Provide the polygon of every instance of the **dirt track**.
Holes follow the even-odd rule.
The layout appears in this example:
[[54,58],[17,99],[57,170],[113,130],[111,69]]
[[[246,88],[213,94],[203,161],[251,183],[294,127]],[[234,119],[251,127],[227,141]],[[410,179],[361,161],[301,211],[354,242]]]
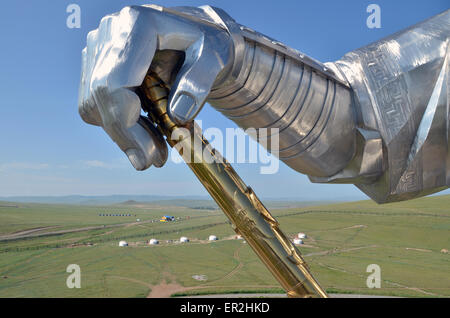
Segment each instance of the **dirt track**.
[[70,233],[87,231],[94,230],[109,228],[124,227],[140,224],[149,223],[153,221],[149,220],[148,221],[132,222],[115,224],[94,226],[70,229],[57,231],[53,231],[41,233],[35,233],[43,230],[51,228],[55,228],[59,226],[46,227],[31,229],[10,234],[0,236],[0,241],[5,241],[21,239],[26,238],[38,237],[51,236],[65,234]]

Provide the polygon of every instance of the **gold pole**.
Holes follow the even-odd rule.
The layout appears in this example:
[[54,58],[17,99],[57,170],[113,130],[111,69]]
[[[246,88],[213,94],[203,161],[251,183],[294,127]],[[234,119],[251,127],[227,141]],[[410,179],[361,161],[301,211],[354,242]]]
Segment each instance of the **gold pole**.
[[[279,282],[289,297],[327,297],[326,293],[315,280],[297,249],[279,228],[279,224],[256,196],[250,187],[247,187],[229,163],[203,138],[201,130],[193,122],[185,126],[179,127],[170,119],[167,113],[168,89],[155,73],[148,73],[141,88],[149,101],[144,100],[144,107],[148,112],[150,118],[166,138],[171,147],[175,147],[197,177],[230,220],[235,231],[244,238]],[[184,128],[189,134],[180,134],[176,132],[177,128]],[[174,132],[179,136],[177,140],[171,140]]]

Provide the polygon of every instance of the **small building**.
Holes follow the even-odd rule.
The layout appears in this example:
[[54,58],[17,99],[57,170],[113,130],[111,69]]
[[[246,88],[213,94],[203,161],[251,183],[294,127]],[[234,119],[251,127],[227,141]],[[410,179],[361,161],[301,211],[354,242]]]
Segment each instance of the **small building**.
[[189,239],[188,238],[183,236],[183,237],[180,238],[180,243],[185,243],[189,242]]
[[150,238],[149,244],[151,245],[155,245],[159,244],[159,241],[156,239],[152,238],[151,240]]
[[295,245],[302,245],[303,243],[303,241],[301,239],[297,238],[295,238],[293,242]]
[[297,236],[299,239],[303,239],[307,237],[308,236],[304,233],[300,232],[300,234],[299,232]]
[[120,247],[123,247],[128,246],[128,243],[125,241],[120,241],[119,244]]
[[162,216],[160,221],[163,222],[174,221],[175,219],[175,217],[173,216],[166,215]]
[[207,280],[207,276],[205,275],[193,275],[192,278],[198,281],[205,281]]
[[213,235],[210,235],[208,239],[210,241],[214,241],[218,240],[217,236]]

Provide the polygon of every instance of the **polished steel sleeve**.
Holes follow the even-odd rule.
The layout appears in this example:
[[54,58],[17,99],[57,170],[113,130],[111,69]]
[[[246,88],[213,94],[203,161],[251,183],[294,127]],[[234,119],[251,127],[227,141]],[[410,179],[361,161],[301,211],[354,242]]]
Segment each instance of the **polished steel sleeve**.
[[[278,128],[280,133],[268,137],[279,138],[279,158],[295,170],[312,176],[331,176],[346,166],[354,154],[354,144],[353,140],[355,124],[351,95],[349,87],[306,64],[300,57],[296,59],[261,43],[245,38],[242,68],[235,79],[212,90],[207,100],[211,105],[244,129],[251,128]],[[316,66],[326,67],[316,62]]]
[[[177,149],[196,176],[232,223],[233,227],[238,234],[242,235],[255,252],[286,291],[289,297],[327,297],[326,293],[315,280],[297,249],[280,229],[278,223],[257,197],[250,187],[247,187],[232,167],[203,137],[201,132],[194,122],[182,127],[188,130],[189,134],[179,140],[172,140],[173,133],[178,127],[169,117],[166,111],[168,90],[155,74],[150,73],[145,79],[142,88],[147,99],[144,103],[144,108],[148,111],[151,121],[157,124],[157,128],[165,135],[169,144]],[[213,160],[205,160],[205,154],[209,155]],[[149,105],[145,106],[147,101],[151,101]],[[196,144],[202,145],[197,149]]]

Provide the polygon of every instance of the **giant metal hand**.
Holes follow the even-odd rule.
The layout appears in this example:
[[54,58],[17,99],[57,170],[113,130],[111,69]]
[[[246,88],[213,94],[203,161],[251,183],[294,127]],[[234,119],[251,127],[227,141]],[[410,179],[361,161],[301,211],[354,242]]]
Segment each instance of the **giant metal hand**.
[[450,186],[450,161],[449,56],[450,10],[444,12],[426,21],[380,41],[349,53],[337,62],[322,64],[265,36],[238,24],[222,10],[207,6],[198,8],[182,7],[169,9],[156,6],[125,7],[117,14],[103,18],[98,29],[89,33],[83,56],[79,103],[79,113],[86,122],[101,126],[126,154],[136,169],[142,170],[154,165],[160,168],[167,159],[167,147],[161,135],[147,119],[140,116],[141,102],[135,91],[142,83],[149,67],[171,86],[168,111],[173,121],[181,124],[192,121],[206,101],[243,128],[279,128],[279,135],[267,137],[279,139],[281,160],[297,171],[307,174],[313,182],[353,183],[377,202],[387,202],[407,199],[442,190]]

